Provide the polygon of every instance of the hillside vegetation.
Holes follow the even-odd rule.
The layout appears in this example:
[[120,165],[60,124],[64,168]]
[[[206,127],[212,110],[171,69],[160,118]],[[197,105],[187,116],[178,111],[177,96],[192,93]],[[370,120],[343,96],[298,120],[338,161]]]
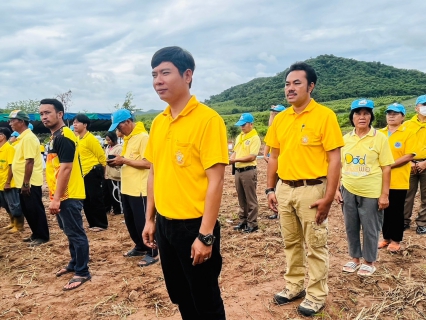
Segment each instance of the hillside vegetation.
[[[315,58],[306,60],[306,62],[314,67],[318,75],[318,81],[312,97],[319,102],[327,102],[338,100],[365,97],[375,98],[387,96],[397,97],[401,101],[426,92],[426,74],[420,71],[400,69],[377,62],[366,62],[329,55],[322,55]],[[286,105],[284,93],[284,78],[286,70],[285,70],[272,77],[256,78],[246,83],[232,87],[217,95],[213,95],[204,102],[222,114],[230,114],[251,111],[263,111],[269,109],[270,105],[281,104]],[[334,108],[338,112],[339,107]]]

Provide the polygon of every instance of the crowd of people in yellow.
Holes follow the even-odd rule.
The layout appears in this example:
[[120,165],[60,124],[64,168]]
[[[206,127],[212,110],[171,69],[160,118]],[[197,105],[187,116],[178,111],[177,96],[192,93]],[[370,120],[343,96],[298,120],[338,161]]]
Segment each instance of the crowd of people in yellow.
[[[257,172],[257,162],[261,141],[254,127],[254,116],[244,113],[235,125],[242,128],[233,152],[229,157],[226,128],[223,120],[215,111],[201,103],[190,92],[195,63],[191,53],[179,47],[166,47],[156,52],[151,61],[153,86],[160,99],[168,103],[168,107],[153,120],[149,135],[142,122],[137,122],[129,110],[121,109],[113,113],[107,138],[108,146],[105,151],[90,131],[90,119],[82,113],[75,117],[72,130],[63,124],[64,106],[56,99],[41,99],[39,110],[41,121],[51,132],[45,172],[50,198],[48,212],[56,216],[59,226],[69,240],[70,262],[56,273],[57,277],[73,274],[62,290],[76,289],[92,278],[89,269],[89,243],[83,224],[82,209],[91,232],[101,232],[108,228],[107,212],[124,213],[125,223],[134,245],[123,257],[140,257],[139,266],[146,267],[158,262],[160,253],[165,282],[171,301],[178,305],[182,319],[227,319],[218,281],[222,266],[220,250],[220,225],[217,219],[222,195],[225,167],[230,164],[235,167],[235,181],[239,205],[239,223],[233,229],[250,234],[258,231]],[[349,118],[354,130],[342,136],[335,113],[310,97],[317,83],[316,71],[306,63],[295,63],[286,71],[284,92],[290,107],[273,106],[269,130],[266,136],[267,187],[265,191],[269,207],[279,218],[286,259],[285,287],[272,298],[279,306],[303,298],[297,310],[304,316],[312,316],[324,307],[328,292],[329,251],[327,245],[329,211],[333,200],[342,205],[348,243],[349,262],[342,266],[342,271],[370,277],[375,271],[378,249],[386,248],[392,252],[400,251],[404,230],[410,227],[414,198],[420,183],[421,205],[416,221],[418,234],[426,234],[426,94],[416,99],[416,116],[406,121],[406,108],[397,102],[386,108],[387,128],[374,129],[374,100],[358,99],[351,104]],[[22,231],[25,218],[33,234],[25,240],[31,248],[49,242],[49,230],[42,200],[43,164],[39,140],[29,128],[29,115],[18,109],[9,114],[9,125],[18,134],[15,142],[11,142],[12,132],[7,127],[0,127],[0,203],[10,216],[11,223],[7,228],[13,233]],[[117,134],[125,140],[121,147],[117,142]],[[308,265],[308,281],[305,287],[306,261]],[[115,201],[103,201],[112,197]]]

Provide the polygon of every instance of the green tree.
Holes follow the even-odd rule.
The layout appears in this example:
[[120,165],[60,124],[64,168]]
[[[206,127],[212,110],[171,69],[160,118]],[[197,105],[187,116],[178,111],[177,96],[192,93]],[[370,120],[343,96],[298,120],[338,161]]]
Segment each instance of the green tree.
[[14,110],[20,110],[24,111],[28,113],[37,113],[39,109],[39,104],[40,106],[39,100],[27,99],[29,100],[22,100],[14,102],[8,102],[4,110],[6,112],[10,112]]
[[121,109],[126,109],[132,112],[137,111],[136,107],[137,106],[133,104],[133,101],[134,97],[131,91],[128,91],[126,95],[125,100],[121,106],[119,103],[118,103],[114,105],[114,107],[116,110]]

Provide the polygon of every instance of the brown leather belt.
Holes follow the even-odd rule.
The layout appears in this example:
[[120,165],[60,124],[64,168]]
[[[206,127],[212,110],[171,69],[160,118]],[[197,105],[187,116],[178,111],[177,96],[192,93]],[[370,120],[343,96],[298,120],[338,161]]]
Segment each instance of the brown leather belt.
[[319,179],[326,177],[320,177],[322,178],[315,179],[297,180],[287,180],[279,179],[283,182],[282,183],[289,185],[291,187],[295,188],[307,185],[310,186],[321,184],[323,183],[323,181]]
[[235,169],[236,171],[240,173],[240,172],[249,171],[247,170],[252,170],[256,169],[256,166],[246,166],[248,167],[236,168]]

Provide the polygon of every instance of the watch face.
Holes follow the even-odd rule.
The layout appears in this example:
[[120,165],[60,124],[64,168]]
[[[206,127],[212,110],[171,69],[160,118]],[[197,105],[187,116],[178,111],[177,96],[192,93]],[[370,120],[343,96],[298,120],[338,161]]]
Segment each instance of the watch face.
[[213,236],[211,235],[204,237],[204,240],[207,245],[211,245],[213,242]]

